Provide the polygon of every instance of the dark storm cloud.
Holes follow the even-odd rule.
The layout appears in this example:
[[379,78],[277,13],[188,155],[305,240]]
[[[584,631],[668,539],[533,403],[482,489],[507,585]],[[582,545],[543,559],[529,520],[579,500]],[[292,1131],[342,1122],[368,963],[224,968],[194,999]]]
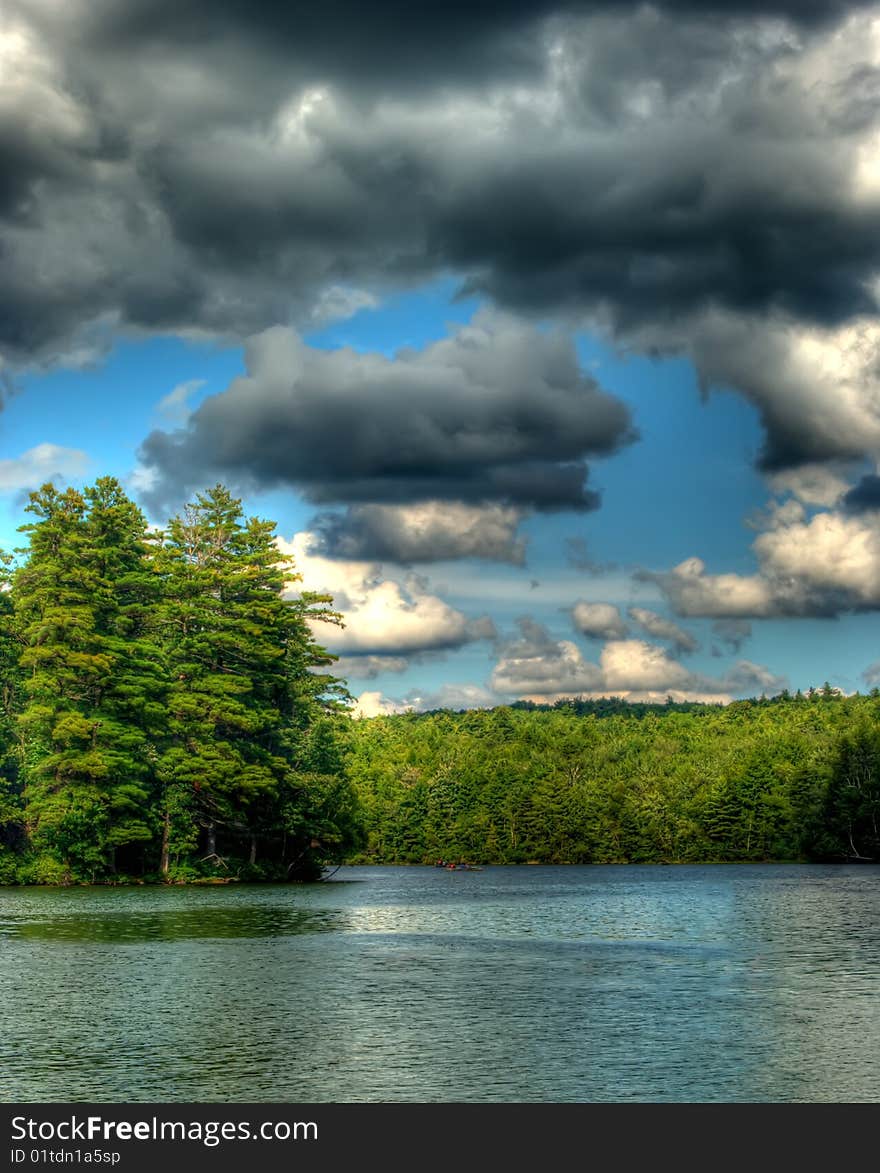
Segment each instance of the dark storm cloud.
[[[408,0],[382,0],[366,5],[357,0],[328,0],[319,6],[275,0],[91,0],[79,15],[89,38],[118,51],[153,42],[198,45],[207,40],[231,36],[256,42],[264,49],[291,52],[315,63],[315,71],[409,71],[417,64],[421,70],[452,72],[475,60],[493,59],[499,44],[554,15],[629,14],[642,5],[631,0],[454,0],[445,4],[413,6]],[[709,12],[715,18],[782,17],[806,26],[832,22],[857,9],[869,6],[869,0],[656,0],[652,7],[669,13],[689,15]]]
[[880,510],[880,476],[868,474],[861,478],[858,484],[845,494],[842,502],[846,510],[851,513],[859,513]]
[[[337,3],[299,5],[153,0],[72,0],[62,6],[15,0],[8,11],[15,31],[0,109],[0,350],[11,362],[61,358],[118,329],[203,330],[242,337],[279,323],[309,324],[329,289],[383,291],[449,272],[503,306],[538,315],[598,316],[625,343],[643,351],[691,353],[706,384],[736,386],[755,402],[768,432],[762,462],[768,470],[861,454],[869,443],[857,410],[838,423],[809,409],[828,389],[778,390],[788,351],[783,329],[833,329],[876,310],[872,284],[880,268],[880,213],[868,160],[880,118],[880,75],[866,25],[837,23],[869,6],[812,0],[673,0],[653,6],[611,1],[430,5]],[[500,463],[462,488],[464,500],[532,501],[543,486],[548,508],[570,499],[583,468],[554,456],[552,470],[537,458],[528,492],[521,487],[526,462]],[[380,499],[394,501],[402,473],[390,468]],[[379,479],[372,466],[355,498],[370,501]],[[430,473],[417,492],[448,496]]]
[[[365,4],[358,0],[329,0],[319,5],[270,0],[87,0],[73,0],[51,9],[22,0],[10,0],[12,10],[27,13],[45,35],[65,36],[77,49],[115,55],[171,47],[193,51],[230,41],[243,50],[251,48],[263,56],[276,56],[318,78],[404,80],[420,85],[439,76],[447,80],[490,69],[495,73],[537,66],[536,30],[553,17],[613,16],[627,18],[644,5],[628,0],[473,0],[415,6],[405,0],[386,0]],[[871,4],[871,0],[656,0],[651,8],[680,18],[707,15],[714,21],[780,17],[804,28],[827,25]]]
[[[307,347],[293,331],[277,327],[250,340],[246,351],[248,374],[235,380],[225,392],[205,400],[178,432],[154,431],[145,442],[140,456],[156,481],[147,498],[156,510],[178,502],[194,488],[218,476],[245,487],[293,486],[314,502],[360,502],[387,505],[440,501],[537,509],[592,509],[599,497],[585,487],[587,457],[611,453],[635,437],[626,408],[581,372],[570,337],[560,332],[541,331],[510,318],[484,312],[448,338],[418,351],[401,351],[394,360],[344,350],[329,352]],[[400,532],[401,514],[360,512],[360,543],[367,541],[364,518],[371,522],[375,542],[377,517],[384,517],[384,542],[424,547],[411,513],[406,534]],[[435,535],[444,527],[429,513]],[[480,515],[467,514],[479,531]]]

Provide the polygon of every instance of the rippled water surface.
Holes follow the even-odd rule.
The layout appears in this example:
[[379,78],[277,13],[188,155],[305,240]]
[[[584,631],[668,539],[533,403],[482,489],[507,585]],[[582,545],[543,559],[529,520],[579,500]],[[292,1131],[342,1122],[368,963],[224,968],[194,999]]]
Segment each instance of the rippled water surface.
[[55,890],[0,888],[0,1097],[4,1101],[622,1101],[880,1101],[880,867],[710,867],[525,867],[454,873],[428,868],[342,868],[330,882],[312,886]]

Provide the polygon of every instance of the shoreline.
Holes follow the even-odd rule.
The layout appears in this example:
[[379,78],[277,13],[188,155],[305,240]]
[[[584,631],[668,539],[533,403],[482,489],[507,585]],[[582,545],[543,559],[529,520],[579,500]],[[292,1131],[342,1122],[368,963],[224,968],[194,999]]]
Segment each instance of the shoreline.
[[[574,863],[555,863],[532,861],[525,863],[488,863],[479,865],[479,870],[524,869],[533,868],[556,869],[585,868],[593,869],[654,868],[718,868],[779,867],[832,869],[846,867],[880,866],[880,860],[855,859],[827,860],[780,859],[770,860],[643,861],[621,861]],[[231,877],[164,882],[133,879],[115,882],[99,881],[93,883],[75,882],[64,884],[0,884],[0,891],[125,889],[140,888],[155,889],[208,888],[233,886],[251,888],[281,887],[290,888],[312,887],[331,883],[331,877],[308,880],[241,880]],[[417,869],[447,873],[451,869],[438,869],[434,864],[373,862],[337,865],[334,875],[343,869]]]

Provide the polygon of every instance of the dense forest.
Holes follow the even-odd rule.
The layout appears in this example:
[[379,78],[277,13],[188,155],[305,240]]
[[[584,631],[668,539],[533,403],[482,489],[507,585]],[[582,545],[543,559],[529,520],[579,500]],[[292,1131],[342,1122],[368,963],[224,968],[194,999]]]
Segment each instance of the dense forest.
[[5,558],[0,608],[0,882],[53,883],[120,881],[129,878],[164,880],[313,878],[360,842],[357,804],[344,768],[340,723],[348,726],[343,685],[325,672],[333,660],[314,640],[308,620],[340,621],[326,597],[290,591],[299,578],[280,558],[271,522],[244,517],[239,503],[221,485],[199,497],[161,532],[154,531],[114,478],[103,478],[82,492],[45,486],[30,497],[25,548]]
[[428,864],[439,858],[484,863],[574,863],[880,859],[880,695],[844,697],[831,688],[729,704],[631,704],[615,698],[352,720],[345,685],[329,672],[334,658],[316,643],[310,621],[341,622],[329,598],[301,590],[295,568],[278,554],[272,522],[244,517],[240,503],[220,485],[199,497],[161,531],[153,530],[117,481],[104,477],[82,492],[45,486],[30,497],[25,547],[4,558],[0,594],[0,883],[192,882],[311,879],[339,861]]
[[405,714],[355,722],[348,769],[365,811],[369,839],[358,859],[371,862],[432,862],[436,860],[506,863],[577,863],[880,859],[880,700],[877,695],[842,697],[827,685],[820,690],[719,706],[695,704],[630,705],[620,700],[562,702],[552,708],[526,705],[460,713]]

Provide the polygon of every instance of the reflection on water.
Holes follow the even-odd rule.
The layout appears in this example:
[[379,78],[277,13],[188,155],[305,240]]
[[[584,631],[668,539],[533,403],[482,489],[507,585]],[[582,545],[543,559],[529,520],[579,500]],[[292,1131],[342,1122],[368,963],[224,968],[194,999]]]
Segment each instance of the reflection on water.
[[489,1101],[878,1100],[880,1088],[874,1057],[880,1043],[880,868],[744,867],[491,868],[476,874],[412,868],[343,869],[332,883],[311,886],[148,889],[0,890],[0,1097],[5,1101]]
[[261,938],[337,930],[345,926],[346,919],[341,910],[326,909],[250,908],[241,906],[197,909],[178,908],[124,911],[108,910],[91,913],[62,913],[38,919],[11,919],[0,923],[0,936],[19,937],[49,941],[90,942],[115,942],[177,941],[204,938]]

